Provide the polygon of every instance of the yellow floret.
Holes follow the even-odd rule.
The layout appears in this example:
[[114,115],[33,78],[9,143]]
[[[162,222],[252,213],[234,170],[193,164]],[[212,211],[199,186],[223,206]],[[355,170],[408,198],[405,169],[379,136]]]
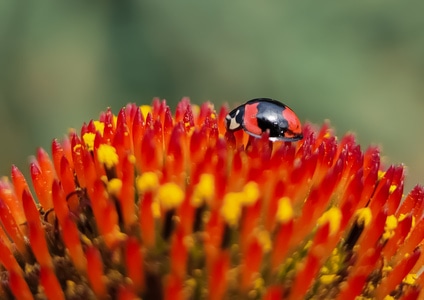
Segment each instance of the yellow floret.
[[257,239],[259,243],[262,247],[263,252],[265,253],[269,252],[272,248],[272,243],[271,238],[268,231],[266,230],[261,230],[257,235]]
[[113,195],[117,195],[120,193],[122,186],[122,180],[116,178],[112,178],[107,184],[107,189],[108,193]]
[[96,129],[100,134],[102,137],[104,133],[104,123],[99,121],[95,121],[93,122]]
[[144,118],[146,118],[148,114],[148,113],[152,113],[152,107],[149,105],[142,105],[141,104],[140,109],[142,113]]
[[241,214],[242,203],[243,199],[243,193],[229,193],[224,196],[223,204],[221,209],[221,213],[224,218],[229,225],[234,226],[237,224]]
[[93,151],[94,148],[94,144],[95,136],[97,136],[93,133],[85,133],[83,136],[83,140],[86,146],[89,151]]
[[389,189],[389,193],[391,194],[392,193],[396,190],[397,186],[397,185],[392,184]]
[[251,205],[255,203],[259,199],[260,193],[258,185],[256,182],[249,182],[244,186],[243,191],[244,196],[242,200],[243,201],[243,205]]
[[153,202],[151,205],[151,207],[152,213],[155,218],[159,218],[161,214],[160,211],[160,206],[158,202]]
[[318,219],[317,224],[322,225],[328,222],[329,224],[330,235],[334,235],[339,229],[342,216],[340,209],[336,207],[331,207],[328,211],[324,212],[324,214]]
[[337,275],[333,274],[329,274],[331,275],[323,275],[319,277],[321,278],[319,278],[321,282],[322,283],[328,285],[332,283],[337,277]]
[[291,201],[288,197],[282,197],[279,201],[276,216],[276,220],[281,223],[285,223],[289,221],[293,218],[293,210],[292,206]]
[[213,198],[215,190],[214,178],[215,177],[209,174],[202,174],[199,182],[196,186],[194,190],[192,200],[191,202],[194,207],[198,207],[202,205],[204,201],[206,201],[212,198]]
[[398,222],[397,218],[393,215],[391,215],[387,217],[385,225],[385,231],[383,235],[384,240],[385,239],[388,239],[392,237],[394,234],[395,229],[397,228]]
[[160,185],[158,192],[157,197],[161,205],[167,209],[172,209],[177,207],[183,202],[185,195],[183,191],[177,184],[173,183],[167,183],[161,186]]
[[98,149],[97,155],[98,157],[99,162],[103,164],[109,169],[116,165],[118,163],[119,159],[115,148],[112,146],[104,144],[101,144]]
[[73,151],[76,152],[83,146],[81,144],[77,144],[73,147]]
[[142,193],[148,191],[154,190],[158,188],[159,184],[159,179],[156,173],[152,172],[146,172],[136,178],[136,185],[138,192]]
[[414,285],[417,278],[417,274],[407,274],[407,276],[403,279],[403,283],[410,285]]
[[358,219],[358,222],[361,223],[366,227],[369,225],[372,219],[372,215],[371,211],[369,207],[365,207],[365,208],[358,209],[356,212],[356,215]]

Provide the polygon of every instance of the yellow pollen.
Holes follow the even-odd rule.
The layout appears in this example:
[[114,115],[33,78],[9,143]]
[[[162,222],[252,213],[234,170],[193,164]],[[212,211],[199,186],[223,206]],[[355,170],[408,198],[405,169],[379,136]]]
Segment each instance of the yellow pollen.
[[378,173],[378,180],[381,180],[385,174],[387,172],[379,170]]
[[293,216],[293,210],[292,206],[291,201],[288,197],[282,197],[279,201],[276,216],[276,220],[281,223],[286,223],[291,220],[292,220]]
[[264,283],[265,283],[263,278],[261,277],[259,277],[255,279],[254,282],[254,289],[262,289],[264,287]]
[[107,169],[110,169],[118,163],[119,159],[115,148],[112,146],[104,144],[101,144],[98,149],[97,154],[99,162],[105,165]]
[[93,151],[94,148],[94,144],[95,136],[97,136],[93,133],[85,133],[83,136],[83,140],[86,146],[89,151]]
[[104,133],[104,123],[99,121],[95,121],[93,122],[96,129],[100,134],[102,137]]
[[256,182],[249,182],[244,186],[243,191],[244,196],[243,199],[243,204],[246,205],[251,205],[255,203],[258,199],[260,195],[259,188]]
[[161,205],[167,209],[172,209],[177,207],[183,202],[185,195],[183,191],[177,184],[173,183],[166,183],[159,187],[157,197]]
[[193,114],[193,115],[198,116],[200,113],[200,106],[196,104],[192,104],[191,106]]
[[262,230],[257,234],[257,238],[259,243],[262,247],[263,252],[265,253],[269,252],[272,248],[272,242],[268,231],[264,230]]
[[243,197],[243,193],[229,193],[224,196],[223,204],[221,209],[221,213],[226,221],[230,226],[235,226],[238,222],[241,212]]
[[388,295],[384,297],[383,300],[392,300],[396,299],[392,296]]
[[151,191],[157,189],[159,185],[159,179],[156,173],[152,172],[146,172],[136,178],[136,186],[139,193],[143,193],[147,191]]
[[317,224],[322,225],[328,222],[329,224],[329,233],[330,235],[334,235],[339,229],[342,216],[340,209],[339,209],[335,207],[331,207],[328,211],[324,212],[324,214],[318,219]]
[[210,116],[212,120],[213,119],[216,119],[217,117],[215,112],[212,112]]
[[144,118],[146,118],[148,114],[148,113],[152,113],[152,107],[148,105],[142,105],[141,104],[140,109],[142,113]]
[[331,133],[328,131],[326,131],[325,135],[324,133],[324,138],[330,138],[331,137]]
[[332,283],[337,277],[337,275],[333,274],[329,274],[331,275],[322,275],[320,278],[321,283],[322,283],[326,285],[328,285]]
[[387,217],[385,225],[385,231],[383,235],[383,238],[387,240],[388,239],[394,236],[394,232],[397,227],[398,223],[398,221],[394,215],[391,215]]
[[121,180],[117,178],[112,178],[107,184],[107,190],[109,194],[116,195],[116,196],[120,193],[122,186],[122,180]]
[[408,275],[404,278],[403,283],[410,285],[414,285],[417,278],[417,274],[406,274]]
[[131,164],[135,164],[136,162],[136,157],[135,156],[131,154],[131,155],[128,156],[128,159]]
[[153,213],[154,218],[159,218],[161,214],[160,211],[160,206],[158,202],[153,202],[151,205],[152,215]]
[[398,218],[398,220],[399,222],[404,220],[407,216],[406,214],[400,214]]
[[397,186],[397,185],[392,184],[389,189],[389,193],[391,194],[392,193],[396,190]]
[[76,152],[83,146],[81,144],[77,144],[73,147],[73,151]]
[[213,176],[209,174],[202,174],[199,182],[196,186],[194,190],[193,195],[191,202],[194,207],[198,207],[202,205],[204,201],[210,200],[214,195],[215,186],[214,183],[214,176]]
[[356,211],[356,215],[358,219],[358,223],[363,224],[365,228],[366,227],[369,225],[372,219],[372,214],[370,208],[366,207],[364,208],[359,209]]
[[390,272],[394,269],[390,266],[388,264],[387,266],[383,266],[383,267],[382,271],[386,273]]

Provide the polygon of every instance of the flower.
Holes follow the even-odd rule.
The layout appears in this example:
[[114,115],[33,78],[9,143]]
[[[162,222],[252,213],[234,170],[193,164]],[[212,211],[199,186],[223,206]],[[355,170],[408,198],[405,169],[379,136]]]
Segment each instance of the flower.
[[339,142],[326,122],[319,130],[309,123],[304,126],[304,140],[297,142],[269,142],[267,134],[255,139],[242,131],[225,132],[225,117],[229,110],[224,105],[217,114],[212,104],[193,105],[185,98],[179,102],[174,117],[165,102],[155,98],[151,106],[126,105],[116,116],[108,109],[98,120],[84,124],[79,134],[74,129],[61,141],[53,140],[51,157],[40,148],[30,164],[34,196],[23,174],[13,165],[10,180],[4,176],[0,181],[0,229],[1,299],[106,299],[222,299],[227,298],[258,299],[416,299],[420,295],[424,277],[420,272],[424,257],[420,255],[424,237],[424,188],[418,185],[403,199],[404,171],[403,165],[381,166],[379,149],[373,146],[362,152],[353,135],[348,133]]

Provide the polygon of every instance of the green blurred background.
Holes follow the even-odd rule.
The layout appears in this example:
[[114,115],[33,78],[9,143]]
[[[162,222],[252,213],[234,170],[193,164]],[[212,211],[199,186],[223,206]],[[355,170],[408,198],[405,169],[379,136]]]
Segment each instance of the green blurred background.
[[424,1],[413,5],[398,1],[359,1],[352,3],[309,1],[278,2],[214,1],[106,1],[102,2],[86,1],[1,1],[0,6],[0,175],[8,175],[12,162],[27,173],[27,158],[40,146],[49,149],[52,137],[61,137],[70,126],[80,128],[82,122],[98,117],[98,113],[110,105],[116,113],[126,102],[149,103],[154,96],[166,98],[173,108],[181,96],[190,96],[193,102],[212,101],[218,105],[226,101],[231,106],[255,97],[270,97],[281,100],[293,108],[301,119],[320,124],[325,119],[330,119],[340,137],[347,131],[355,132],[364,149],[371,144],[382,145],[385,163],[404,163],[408,166],[407,191],[418,182],[424,183],[423,131],[424,127]]

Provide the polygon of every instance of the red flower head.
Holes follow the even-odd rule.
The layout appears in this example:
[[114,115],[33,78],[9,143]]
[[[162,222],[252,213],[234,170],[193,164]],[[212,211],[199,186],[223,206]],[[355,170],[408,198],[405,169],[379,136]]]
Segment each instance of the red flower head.
[[116,116],[109,110],[101,114],[99,120],[84,124],[80,132],[72,131],[63,141],[53,140],[51,157],[40,148],[30,164],[34,196],[20,170],[12,166],[11,181],[4,177],[0,181],[0,237],[1,299],[193,299],[345,299],[366,298],[415,299],[419,297],[424,278],[420,271],[424,261],[421,251],[424,235],[423,203],[424,189],[417,185],[403,200],[404,166],[381,167],[379,149],[372,147],[363,152],[350,133],[338,141],[326,123],[319,130],[307,123],[303,129],[303,140],[295,142],[279,141],[269,142],[269,131],[256,138],[243,131],[226,131],[228,108],[222,107],[217,114],[212,104],[192,105],[186,97],[178,104],[174,116],[164,101],[154,100],[152,106],[127,105]]

